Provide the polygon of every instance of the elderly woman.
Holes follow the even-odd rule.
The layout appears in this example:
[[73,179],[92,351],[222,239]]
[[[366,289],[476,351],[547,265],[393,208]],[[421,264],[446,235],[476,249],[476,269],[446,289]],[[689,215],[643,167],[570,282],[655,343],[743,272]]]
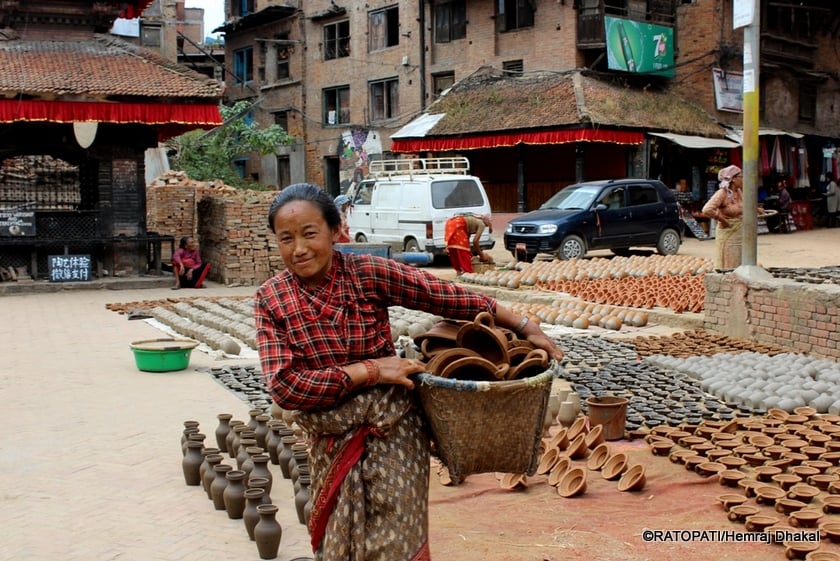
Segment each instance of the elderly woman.
[[[493,263],[492,257],[481,249],[479,242],[485,227],[489,228],[492,234],[492,223],[489,215],[458,215],[451,218],[445,224],[444,238],[450,261],[457,274],[474,272],[472,264],[472,255],[478,256],[482,262]],[[472,235],[472,242],[469,241]]]
[[308,523],[313,550],[318,561],[421,561],[429,559],[428,532],[429,439],[410,376],[425,370],[419,361],[401,358],[396,354],[389,323],[389,306],[399,306],[434,313],[444,310],[454,319],[471,319],[484,310],[494,315],[496,325],[510,328],[557,360],[564,356],[554,342],[533,322],[487,297],[418,269],[379,256],[341,253],[335,249],[341,223],[340,212],[328,194],[315,185],[295,184],[281,190],[270,207],[268,219],[286,269],[264,283],[255,294],[255,319],[262,372],[273,400],[282,408],[295,411],[296,420],[310,440],[313,509]]
[[338,240],[336,241],[339,243],[347,243],[351,242],[348,220],[348,213],[352,205],[351,200],[348,196],[343,194],[337,196],[335,199],[335,203],[340,212],[341,218],[341,226]]
[[735,165],[730,165],[720,170],[717,177],[721,186],[702,208],[702,214],[717,221],[717,227],[715,232],[716,248],[714,267],[719,270],[734,269],[741,264],[743,200],[742,193],[743,182],[742,169]]
[[172,258],[173,264],[173,271],[175,279],[175,286],[172,287],[173,291],[181,288],[203,288],[203,283],[211,267],[210,263],[202,261],[197,242],[195,238],[191,236],[184,236],[180,239],[179,247],[175,252]]

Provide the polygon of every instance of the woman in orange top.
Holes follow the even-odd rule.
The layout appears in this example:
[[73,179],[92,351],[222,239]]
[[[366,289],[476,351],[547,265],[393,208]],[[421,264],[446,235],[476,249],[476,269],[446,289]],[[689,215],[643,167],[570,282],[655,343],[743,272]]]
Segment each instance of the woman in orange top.
[[[477,255],[482,262],[492,263],[493,259],[480,248],[479,241],[485,227],[489,227],[492,234],[492,223],[489,215],[457,215],[446,221],[444,234],[446,250],[449,255],[452,266],[459,275],[465,272],[470,273],[474,272],[472,265],[472,255]],[[471,234],[474,238],[470,244]]]

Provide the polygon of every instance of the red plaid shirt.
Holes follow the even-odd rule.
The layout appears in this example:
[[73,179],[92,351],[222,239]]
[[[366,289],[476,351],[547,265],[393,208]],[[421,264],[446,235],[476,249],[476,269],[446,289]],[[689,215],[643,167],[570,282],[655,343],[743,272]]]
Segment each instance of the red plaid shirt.
[[255,295],[255,320],[261,367],[268,389],[276,403],[286,409],[310,410],[332,408],[354,392],[350,377],[340,366],[367,359],[395,355],[389,321],[388,306],[400,306],[457,319],[472,319],[481,311],[495,312],[496,301],[419,269],[403,265],[392,260],[368,255],[343,254],[335,251],[331,270],[316,289],[308,288],[287,270],[264,282]]

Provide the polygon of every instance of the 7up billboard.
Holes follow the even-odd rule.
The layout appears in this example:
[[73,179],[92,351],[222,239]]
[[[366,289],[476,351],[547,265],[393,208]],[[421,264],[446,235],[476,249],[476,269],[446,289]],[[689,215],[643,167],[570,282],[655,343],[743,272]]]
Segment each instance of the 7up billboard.
[[655,74],[670,77],[674,77],[674,59],[673,28],[607,16],[605,16],[605,31],[608,65],[609,69],[634,73]]

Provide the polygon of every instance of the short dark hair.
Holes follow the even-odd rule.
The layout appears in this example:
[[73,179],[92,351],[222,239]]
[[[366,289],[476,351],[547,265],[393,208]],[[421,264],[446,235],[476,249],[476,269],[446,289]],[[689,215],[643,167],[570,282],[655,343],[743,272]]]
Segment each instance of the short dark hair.
[[317,206],[330,229],[338,229],[341,224],[341,215],[332,197],[319,187],[309,183],[296,183],[286,187],[277,194],[270,206],[268,217],[268,224],[271,232],[275,234],[274,219],[278,211],[287,204],[294,201],[307,201]]
[[187,246],[189,239],[193,236],[182,236],[179,242],[179,247],[183,249]]

